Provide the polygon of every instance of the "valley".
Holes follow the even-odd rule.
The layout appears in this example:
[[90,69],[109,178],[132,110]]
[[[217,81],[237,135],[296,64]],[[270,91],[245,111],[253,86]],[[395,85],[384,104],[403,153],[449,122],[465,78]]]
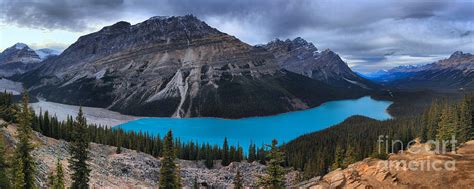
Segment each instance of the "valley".
[[[289,18],[269,17],[283,22],[275,25],[260,24],[257,31],[244,29],[249,24],[267,19],[268,15],[253,18],[240,25],[233,12],[221,18],[217,15],[150,16],[151,12],[121,21],[102,15],[107,22],[96,22],[94,27],[87,27],[89,18],[80,21],[73,27],[60,28],[76,32],[66,45],[28,39],[5,46],[1,37],[3,50],[0,54],[0,188],[170,188],[308,188],[321,189],[344,188],[467,188],[474,183],[474,55],[468,52],[472,50],[472,28],[464,32],[453,26],[451,31],[439,32],[436,36],[451,33],[440,40],[416,40],[403,35],[398,29],[400,23],[409,22],[414,25],[403,27],[408,30],[427,17],[437,19],[431,12],[402,15],[399,7],[382,21],[365,24],[375,27],[363,32],[359,22],[368,18],[355,15],[350,19],[357,27],[341,22],[339,16],[329,14],[315,20],[306,19],[319,12]],[[384,163],[405,161],[420,165],[427,160],[444,163],[456,162],[457,170],[397,170],[410,166],[401,164],[383,166]],[[446,146],[438,146],[432,142],[456,141]],[[62,40],[66,36],[58,35],[52,40]],[[63,24],[52,20],[51,27]],[[284,16],[293,6],[282,11]],[[429,28],[420,33],[429,33],[433,28]],[[385,36],[372,33],[389,32]],[[309,22],[319,28],[307,27]],[[333,28],[322,33],[321,28]],[[4,21],[0,14],[0,28]],[[227,23],[227,16],[235,17]],[[446,57],[440,60],[432,57]]]
[[175,136],[184,142],[189,141],[194,141],[198,143],[208,143],[212,145],[219,145],[227,138],[229,145],[241,146],[244,152],[248,152],[248,147],[252,144],[261,145],[269,143],[272,139],[276,139],[282,143],[288,142],[302,135],[321,130],[339,123],[352,116],[358,115],[367,117],[378,120],[385,120],[393,118],[387,113],[386,109],[390,106],[391,102],[387,101],[378,101],[374,100],[369,97],[361,97],[363,98],[352,100],[343,100],[326,102],[320,106],[310,109],[280,114],[271,116],[253,117],[238,119],[202,118],[147,118],[139,119],[122,124],[116,127],[128,132],[141,132],[153,135],[163,136],[167,131],[172,130]]

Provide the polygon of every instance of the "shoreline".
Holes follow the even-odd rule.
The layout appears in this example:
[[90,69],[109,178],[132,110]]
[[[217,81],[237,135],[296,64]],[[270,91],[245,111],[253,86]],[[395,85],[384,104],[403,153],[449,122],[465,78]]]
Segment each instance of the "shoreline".
[[[145,117],[125,115],[120,113],[102,108],[90,107],[83,107],[82,108],[88,123],[107,127],[111,128],[127,122],[143,118]],[[34,110],[37,116],[41,110],[43,112],[47,111],[51,116],[56,115],[59,121],[65,121],[69,115],[75,117],[79,111],[80,106],[70,105],[53,102],[38,99],[38,102],[31,103],[30,105]]]
[[[137,116],[121,114],[121,113],[109,110],[103,108],[91,107],[83,107],[84,114],[87,119],[88,123],[95,124],[112,128],[123,124],[128,122],[133,121],[144,118],[154,118],[161,119],[176,118],[178,117],[155,117]],[[68,116],[75,116],[78,112],[80,106],[64,104],[53,102],[47,101],[43,99],[38,99],[38,102],[32,103],[30,105],[35,111],[36,115],[41,111],[48,111],[52,115],[56,115],[59,121],[66,120]],[[357,100],[363,98],[370,98],[376,100],[368,95],[357,98],[351,99],[345,99],[328,101],[321,104],[317,106],[305,109],[293,111],[270,115],[260,116],[254,116],[242,118],[237,118],[235,119],[231,118],[209,117],[194,117],[178,118],[179,119],[206,119],[235,120],[251,119],[260,118],[283,115],[287,114],[296,113],[313,109],[313,108],[317,108],[327,103],[338,101],[346,101]],[[389,106],[393,105],[393,101],[383,100],[377,100],[379,101],[387,102],[391,103]],[[392,118],[395,117],[389,113],[388,108],[384,111]]]

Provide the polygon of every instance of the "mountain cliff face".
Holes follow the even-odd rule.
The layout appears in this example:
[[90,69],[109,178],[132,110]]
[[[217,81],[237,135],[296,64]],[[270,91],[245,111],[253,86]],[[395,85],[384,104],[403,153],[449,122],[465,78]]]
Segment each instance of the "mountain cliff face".
[[474,89],[474,55],[457,51],[452,54],[449,58],[433,63],[421,66],[400,66],[387,71],[387,72],[371,79],[388,86],[396,87],[402,89],[428,89],[441,91],[458,90],[470,90]]
[[164,116],[187,117],[208,116],[234,118],[273,114],[312,107],[329,100],[360,96],[361,94],[344,94],[342,90],[312,79],[280,69],[274,55],[263,48],[254,47],[244,43],[234,37],[218,31],[193,16],[183,16],[179,17],[154,17],[133,26],[124,21],[105,27],[99,31],[81,37],[60,55],[44,61],[41,67],[15,78],[23,82],[32,93],[55,102],[88,106],[102,107],[128,114],[151,116]]
[[359,76],[351,70],[345,62],[334,52],[328,49],[321,52],[311,43],[299,37],[292,40],[288,39],[284,41],[277,39],[263,46],[262,47],[273,53],[277,60],[280,67],[289,71],[303,75],[330,85],[355,90],[365,91],[375,89],[376,87],[373,83]]
[[21,43],[18,43],[4,50],[0,55],[0,76],[11,76],[15,74],[22,73],[32,69],[37,66],[37,63],[41,62],[41,58],[36,54],[34,50],[30,48],[25,44]]

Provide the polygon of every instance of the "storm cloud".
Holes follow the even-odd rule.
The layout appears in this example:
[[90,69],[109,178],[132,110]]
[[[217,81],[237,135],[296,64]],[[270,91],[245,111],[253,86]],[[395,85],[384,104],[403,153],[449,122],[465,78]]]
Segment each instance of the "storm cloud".
[[[212,26],[237,37],[250,44],[265,43],[276,38],[292,38],[300,36],[312,42],[320,49],[329,48],[342,55],[351,66],[365,72],[394,65],[383,60],[391,60],[397,56],[401,58],[406,56],[426,58],[426,61],[432,61],[434,57],[449,54],[457,50],[473,52],[474,10],[474,1],[430,0],[383,0],[379,1],[367,0],[348,1],[338,0],[242,0],[225,1],[221,0],[90,0],[83,1],[62,0],[0,0],[0,22],[21,26],[48,30],[57,29],[72,31],[92,31],[121,20],[139,22],[156,15],[181,15],[192,14],[205,21]],[[398,64],[395,59],[392,64]]]

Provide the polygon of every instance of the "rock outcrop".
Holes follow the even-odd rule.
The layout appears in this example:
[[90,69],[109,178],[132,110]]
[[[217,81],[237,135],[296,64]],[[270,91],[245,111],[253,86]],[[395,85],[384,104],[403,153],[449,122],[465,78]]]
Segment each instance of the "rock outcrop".
[[430,150],[430,146],[425,144],[415,144],[409,150],[402,153],[394,154],[390,155],[389,160],[382,160],[371,158],[367,158],[362,161],[350,165],[345,169],[338,169],[333,171],[322,177],[316,177],[305,182],[299,183],[296,187],[320,189],[333,188],[406,188],[470,188],[474,183],[474,141],[470,141],[465,144],[458,150],[456,154],[449,152],[445,154],[440,154]]

